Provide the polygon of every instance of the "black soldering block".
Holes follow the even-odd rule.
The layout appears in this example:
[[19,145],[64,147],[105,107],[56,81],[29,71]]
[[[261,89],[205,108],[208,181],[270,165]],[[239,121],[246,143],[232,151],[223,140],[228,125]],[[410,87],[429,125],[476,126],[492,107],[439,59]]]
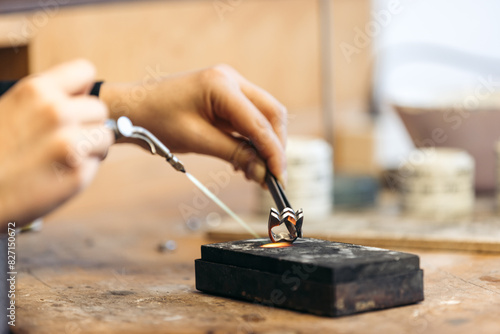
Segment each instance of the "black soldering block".
[[205,245],[201,246],[201,259],[195,260],[196,288],[202,292],[250,301],[268,306],[284,308],[326,316],[334,317],[387,308],[423,301],[423,272],[419,267],[419,259],[416,255],[377,248],[308,238],[299,238],[290,246],[282,248],[267,248],[261,247],[270,241],[266,239],[253,239]]

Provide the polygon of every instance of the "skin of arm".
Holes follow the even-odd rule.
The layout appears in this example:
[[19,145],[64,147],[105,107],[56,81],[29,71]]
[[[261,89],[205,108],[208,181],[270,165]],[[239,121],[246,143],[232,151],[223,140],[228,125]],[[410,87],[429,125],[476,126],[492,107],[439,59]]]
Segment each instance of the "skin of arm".
[[100,99],[87,95],[94,81],[95,69],[87,60],[77,60],[60,65],[40,74],[22,79],[0,98],[0,228],[5,231],[8,222],[15,221],[19,227],[51,211],[83,189],[90,183],[114,139],[111,131],[104,126],[105,119],[126,116],[134,123],[150,130],[174,152],[191,152],[215,156],[230,162],[245,173],[246,177],[263,184],[267,167],[284,184],[286,180],[286,161],[284,153],[286,140],[286,108],[267,92],[247,80],[231,67],[223,65],[164,77],[152,84],[139,83],[105,83],[101,85]]

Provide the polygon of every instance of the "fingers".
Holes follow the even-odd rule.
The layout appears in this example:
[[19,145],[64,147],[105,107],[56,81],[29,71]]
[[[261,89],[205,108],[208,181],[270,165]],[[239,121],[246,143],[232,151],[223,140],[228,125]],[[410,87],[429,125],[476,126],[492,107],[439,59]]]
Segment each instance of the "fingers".
[[100,164],[100,159],[97,157],[90,157],[84,161],[77,172],[73,174],[73,178],[77,184],[77,191],[87,187],[91,182],[96,174]]
[[287,112],[285,107],[266,91],[245,80],[247,82],[242,85],[242,90],[249,99],[266,117],[269,121],[280,140],[283,147],[286,148],[287,130]]
[[[0,183],[12,182],[6,187],[9,191],[8,198],[10,202],[9,207],[2,211],[7,213],[0,216],[0,220],[6,217],[17,217],[22,221],[41,216],[51,210],[87,185],[94,176],[100,160],[104,157],[114,138],[110,130],[104,128],[104,121],[107,116],[106,107],[96,99],[85,95],[94,81],[95,69],[88,61],[78,60],[61,65],[38,75],[26,77],[2,97],[0,111],[6,111],[1,115],[0,132],[3,143],[0,150],[0,161],[10,161],[2,166]],[[4,197],[0,192],[0,202],[5,203]]]
[[72,168],[78,168],[84,164],[86,160],[96,158],[102,160],[106,155],[110,145],[114,142],[114,137],[111,131],[103,125],[99,126],[73,127],[67,127],[57,133],[49,140],[49,144],[53,149],[52,159]]
[[67,100],[62,108],[63,112],[62,118],[65,123],[82,124],[103,124],[108,117],[108,110],[104,103],[94,97],[82,95]]
[[72,95],[83,94],[89,91],[90,88],[93,83],[95,75],[95,68],[89,61],[80,59],[59,65],[43,73],[42,76],[46,79],[52,81],[55,85],[66,93]]
[[245,95],[238,89],[226,86],[215,101],[215,109],[219,116],[228,120],[237,132],[251,140],[261,157],[265,160],[270,171],[284,184],[286,164],[284,149],[280,139],[269,121]]
[[114,142],[114,135],[110,129],[102,124],[98,126],[89,126],[81,128],[79,132],[75,131],[72,134],[72,139],[73,147],[72,154],[77,157],[81,157],[84,161],[87,158],[97,158],[101,160],[105,158],[109,148]]
[[233,164],[235,170],[242,170],[247,178],[255,181],[260,184],[264,184],[266,172],[266,164],[259,156],[255,149],[250,146],[246,140],[237,139],[213,127],[203,127],[203,131],[198,131],[203,133],[200,141],[195,144],[197,153],[207,154],[221,158]]
[[68,165],[73,167],[80,166],[88,157],[102,159],[106,156],[108,148],[114,141],[111,131],[104,126],[104,122],[108,116],[107,106],[96,98],[85,95],[93,82],[95,73],[95,68],[91,63],[85,60],[75,60],[55,67],[42,74],[43,80],[50,80],[57,89],[67,96],[63,98],[52,97],[51,108],[44,109],[60,115],[55,117],[60,119],[59,128],[52,137],[56,142],[54,146],[58,157],[64,156]]
[[235,70],[228,66],[223,68],[234,75],[238,82],[242,91],[247,97],[262,113],[269,121],[280,140],[283,147],[286,147],[287,131],[287,111],[285,106],[281,104],[278,100],[266,91],[249,81]]

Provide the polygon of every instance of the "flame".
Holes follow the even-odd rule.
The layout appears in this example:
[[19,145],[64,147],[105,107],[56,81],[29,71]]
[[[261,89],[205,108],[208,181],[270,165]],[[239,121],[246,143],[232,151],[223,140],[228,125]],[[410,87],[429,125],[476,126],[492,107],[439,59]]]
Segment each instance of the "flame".
[[292,243],[286,242],[278,242],[276,243],[270,243],[262,245],[259,247],[266,248],[283,248],[292,246]]

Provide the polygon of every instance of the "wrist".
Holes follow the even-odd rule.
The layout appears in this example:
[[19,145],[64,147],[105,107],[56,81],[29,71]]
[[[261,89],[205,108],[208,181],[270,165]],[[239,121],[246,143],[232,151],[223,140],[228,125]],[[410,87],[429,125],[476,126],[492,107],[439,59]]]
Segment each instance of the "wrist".
[[108,108],[109,112],[109,118],[117,120],[119,117],[124,116],[131,117],[132,109],[130,105],[130,84],[116,83],[112,83],[104,82],[101,86],[100,90],[99,99],[105,103]]
[[[138,97],[134,97],[134,88],[137,84],[129,83],[112,83],[104,82],[101,86],[99,97],[101,101],[105,103],[109,111],[109,118],[116,120],[120,117],[125,116],[132,120],[134,125],[138,125],[138,117],[136,110],[140,109],[139,105],[144,96],[140,98]],[[117,143],[133,143],[147,148],[144,142],[136,139],[123,137],[117,140]]]

